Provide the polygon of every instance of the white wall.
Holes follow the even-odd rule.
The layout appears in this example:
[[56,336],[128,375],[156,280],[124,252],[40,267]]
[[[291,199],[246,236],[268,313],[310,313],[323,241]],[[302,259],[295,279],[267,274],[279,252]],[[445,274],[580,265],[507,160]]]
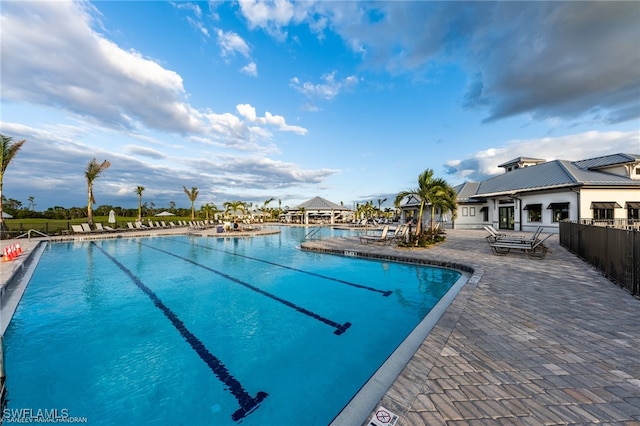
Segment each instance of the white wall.
[[591,208],[591,202],[616,202],[623,208],[618,208],[614,209],[614,219],[627,219],[627,210],[625,207],[625,202],[640,202],[640,188],[633,189],[599,188],[583,188],[580,192],[580,203],[581,215],[580,219],[588,219],[593,218],[593,211]]

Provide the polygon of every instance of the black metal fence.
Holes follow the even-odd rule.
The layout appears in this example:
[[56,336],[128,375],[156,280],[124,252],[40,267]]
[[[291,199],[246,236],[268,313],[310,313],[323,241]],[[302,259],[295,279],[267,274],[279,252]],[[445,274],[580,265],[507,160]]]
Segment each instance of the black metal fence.
[[598,224],[586,224],[573,221],[560,221],[559,236],[560,244],[595,267],[610,279],[626,289],[635,296],[640,296],[640,231],[633,228],[605,226]]

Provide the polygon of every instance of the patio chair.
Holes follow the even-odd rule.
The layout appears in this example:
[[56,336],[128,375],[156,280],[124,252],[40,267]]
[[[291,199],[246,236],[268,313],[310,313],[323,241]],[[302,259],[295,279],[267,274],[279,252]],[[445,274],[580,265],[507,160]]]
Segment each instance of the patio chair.
[[91,231],[85,231],[81,225],[71,225],[73,232],[78,234],[90,232]]
[[491,244],[492,251],[494,255],[503,256],[508,254],[512,249],[519,250],[526,253],[530,258],[534,258],[540,260],[544,258],[549,250],[544,244],[545,241],[554,234],[550,234],[541,240],[539,238],[526,240],[498,240]]
[[382,242],[385,243],[389,242],[389,243],[393,240],[387,236],[389,229],[389,225],[385,225],[382,230],[381,235],[366,235],[360,236],[360,244],[366,244]]
[[96,223],[95,225],[96,231],[101,232],[113,232],[116,231],[112,228],[108,226],[104,226],[100,223]]
[[80,225],[84,232],[87,233],[97,232],[96,230],[92,230],[89,224],[87,223],[83,223]]

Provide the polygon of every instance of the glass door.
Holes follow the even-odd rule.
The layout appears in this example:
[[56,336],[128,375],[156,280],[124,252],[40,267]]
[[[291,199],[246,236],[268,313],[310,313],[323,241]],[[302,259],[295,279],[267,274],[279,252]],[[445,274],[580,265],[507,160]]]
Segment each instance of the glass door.
[[499,207],[499,229],[505,229],[514,230],[514,209],[513,205],[508,207]]

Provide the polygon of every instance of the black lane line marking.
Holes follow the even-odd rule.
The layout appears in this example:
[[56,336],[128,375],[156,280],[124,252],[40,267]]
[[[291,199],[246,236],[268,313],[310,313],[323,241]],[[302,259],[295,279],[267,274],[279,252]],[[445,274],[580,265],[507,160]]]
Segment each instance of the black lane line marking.
[[291,267],[284,265],[261,259],[248,256],[227,251],[214,248],[177,240],[171,239],[173,241],[189,245],[208,249],[214,251],[232,255],[256,261],[275,266],[291,270],[297,272],[333,281],[369,291],[381,293],[385,298],[394,292],[391,290],[382,290],[336,278],[322,275],[320,274]]
[[321,316],[302,307],[298,306],[293,303],[236,278],[217,270],[198,263],[192,260],[158,248],[142,243],[139,244],[177,258],[214,273],[227,279],[259,293],[292,308],[299,312],[322,322],[330,326],[335,328],[334,334],[339,335],[343,334],[352,324],[348,322],[341,324]]
[[153,302],[155,306],[159,308],[188,343],[192,348],[209,367],[216,376],[230,391],[239,403],[240,408],[232,414],[232,420],[237,421],[243,418],[259,407],[257,406],[269,395],[265,392],[259,391],[255,397],[251,397],[244,389],[240,382],[231,375],[223,363],[211,353],[208,350],[200,340],[188,330],[184,324],[173,311],[162,302],[159,297],[125,266],[99,246],[94,242],[90,242],[95,246],[124,272]]

